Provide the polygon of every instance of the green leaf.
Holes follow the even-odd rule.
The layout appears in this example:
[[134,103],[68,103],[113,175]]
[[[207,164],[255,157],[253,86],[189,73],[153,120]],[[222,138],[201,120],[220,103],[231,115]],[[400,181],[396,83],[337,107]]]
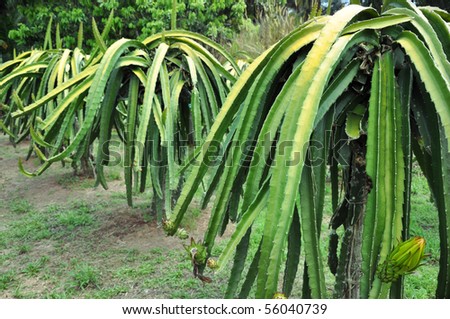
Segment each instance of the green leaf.
[[268,179],[263,185],[254,200],[251,204],[247,210],[243,215],[231,237],[226,246],[219,257],[217,262],[219,267],[218,271],[226,267],[229,261],[237,246],[250,228],[254,221],[261,212],[266,207],[268,195],[269,184]]
[[402,113],[399,95],[396,91],[396,86],[394,70],[394,61],[392,52],[389,51],[382,55],[374,70],[373,84],[369,109],[369,117],[367,151],[367,173],[371,179],[373,187],[369,194],[363,230],[362,256],[363,260],[362,267],[363,275],[361,281],[361,297],[367,297],[368,289],[374,280],[368,296],[375,298],[381,296],[381,282],[378,276],[374,278],[376,266],[384,261],[401,234],[402,228],[401,219],[403,215],[403,209],[405,170],[402,136]]
[[229,277],[227,289],[225,293],[225,298],[230,298],[228,299],[234,298],[239,283],[241,278],[241,275],[244,269],[246,257],[249,249],[251,230],[252,229],[248,229],[246,235],[242,239],[236,248],[236,252],[235,254],[233,266],[231,270],[230,277]]
[[[236,133],[233,136],[232,144],[239,146],[239,151],[232,152],[231,159],[227,159],[228,163],[225,168],[223,175],[228,177],[222,179],[218,186],[217,192],[220,194],[230,194],[236,177],[248,151],[242,152],[242,141],[253,141],[255,132],[256,124],[262,119],[260,118],[267,96],[272,89],[271,85],[286,61],[292,54],[316,39],[323,25],[322,23],[313,23],[307,25],[293,33],[283,41],[269,53],[267,57],[268,61],[264,68],[258,76],[247,95],[242,108],[242,112],[239,116],[239,122]],[[214,205],[207,232],[205,236],[205,244],[208,248],[212,246],[220,224],[223,219],[225,211],[228,206],[228,200],[227,195],[218,197]],[[281,97],[279,104],[288,106],[288,104],[283,104]],[[260,182],[257,180],[250,180],[256,184]],[[275,119],[280,119],[282,112]],[[248,207],[242,206],[243,211]],[[245,206],[251,202],[244,202]],[[253,198],[253,196],[249,196],[246,198]]]
[[256,60],[238,80],[229,95],[217,117],[203,145],[199,150],[200,152],[195,165],[186,181],[178,201],[172,215],[171,220],[177,228],[181,221],[188,206],[200,184],[202,179],[208,168],[208,166],[206,162],[209,156],[213,156],[217,150],[209,149],[209,145],[218,146],[211,142],[220,140],[226,131],[242,101],[245,93],[251,85],[251,81],[256,77],[256,70],[260,69],[264,66],[261,63],[266,55],[264,54]]
[[[408,15],[413,18],[410,23],[416,28],[418,32],[424,40],[429,49],[429,53],[432,57],[436,66],[444,79],[448,87],[450,84],[450,63],[448,59],[445,54],[442,44],[439,39],[435,31],[426,18],[422,12],[414,6],[408,9],[406,8],[395,8],[387,11],[383,14],[393,14]],[[405,36],[403,32],[402,36],[407,38],[410,36]]]
[[50,144],[46,142],[40,133],[36,131],[35,130],[31,124],[30,129],[30,134],[34,142],[41,146],[49,148],[53,148],[53,145]]
[[51,31],[52,25],[52,21],[53,17],[51,14],[50,17],[47,27],[44,42],[43,50],[49,49],[49,50],[53,49],[52,44]]
[[56,41],[56,49],[62,49],[62,42],[60,34],[60,30],[59,23],[57,23],[56,28],[55,43]]
[[[233,66],[233,69],[237,71],[238,75],[240,74],[239,70],[240,70],[233,57],[221,46],[215,42],[204,36],[199,34],[183,30],[171,30],[151,36],[141,42],[148,46],[153,46],[159,44],[160,41],[165,41],[172,38],[178,40],[186,42],[186,39],[191,39],[200,43],[202,43],[211,48],[219,53],[219,55],[225,57],[228,62]],[[204,54],[210,56],[212,61],[217,61],[217,66],[223,68],[219,62],[215,59],[213,55],[206,50],[197,45],[196,46],[197,50],[202,50]],[[192,46],[193,42],[188,41]]]
[[77,37],[77,47],[80,49],[82,49],[83,45],[83,35],[84,37],[83,28],[83,22],[81,21],[80,23],[78,32]]
[[17,111],[12,113],[12,116],[15,117],[21,116],[31,112],[40,107],[52,99],[56,98],[60,94],[69,88],[84,80],[88,76],[96,72],[98,66],[97,65],[88,68],[71,79],[65,82],[61,85],[49,92],[44,96],[37,101],[25,107],[23,111]]

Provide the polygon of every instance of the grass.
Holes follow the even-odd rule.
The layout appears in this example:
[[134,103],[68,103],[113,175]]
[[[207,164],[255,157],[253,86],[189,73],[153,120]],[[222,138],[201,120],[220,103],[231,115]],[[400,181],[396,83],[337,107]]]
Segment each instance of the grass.
[[39,260],[27,263],[23,271],[23,273],[30,277],[34,277],[35,276],[42,271],[45,266],[45,264],[49,261],[49,257],[47,256],[43,256],[39,258]]
[[[148,276],[144,278],[141,285],[143,290],[154,291],[158,291],[166,295],[170,298],[221,298],[225,292],[226,284],[226,278],[225,274],[219,274],[214,276],[215,283],[211,285],[204,284],[192,275],[192,266],[190,261],[185,258],[184,252],[167,251],[151,251],[152,257],[148,260],[143,264],[148,263],[155,265],[153,271],[158,276]],[[168,262],[172,265],[167,269],[163,265]]]
[[73,270],[69,272],[70,278],[69,284],[71,288],[82,290],[84,290],[90,287],[93,288],[97,288],[100,281],[100,271],[93,266],[86,263],[82,263],[80,264],[76,264]]
[[[72,171],[63,175],[57,179],[57,183],[62,187],[67,189],[74,190],[86,189],[94,187],[94,181],[92,178],[88,178],[84,176],[74,175]],[[122,168],[119,164],[115,166],[109,166],[105,168],[105,177],[108,182],[114,181],[118,181],[122,180]]]
[[10,204],[9,208],[12,213],[19,214],[24,214],[29,212],[34,208],[28,200],[18,199],[17,199],[13,201]]
[[[115,241],[133,232],[135,227],[152,227],[147,230],[154,233],[155,229],[150,225],[155,218],[149,218],[148,206],[141,203],[134,209],[126,208],[126,201],[114,199],[123,196],[121,192],[110,192],[106,198],[85,200],[79,198],[63,203],[51,203],[39,209],[29,200],[10,200],[3,208],[8,219],[4,224],[4,229],[0,234],[0,246],[2,250],[0,257],[0,296],[12,298],[115,298],[123,296],[161,298],[191,297],[196,298],[221,297],[225,281],[224,275],[214,285],[206,286],[193,276],[191,262],[186,259],[185,252],[179,239],[175,247],[156,247],[148,249],[123,247]],[[128,212],[115,222],[108,222],[120,211],[120,207]],[[201,214],[201,210],[193,209],[189,214],[190,218],[198,218]],[[194,227],[196,223],[188,218],[187,222],[190,227]],[[79,186],[71,184],[73,190],[83,190]]]
[[[9,242],[21,240],[22,242],[16,247],[20,254],[24,254],[29,251],[31,242],[59,236],[63,236],[67,235],[76,228],[82,226],[87,226],[93,224],[95,218],[90,214],[96,209],[82,204],[73,204],[67,208],[63,208],[53,204],[43,211],[38,211],[32,208],[28,209],[26,213],[22,212],[20,217],[10,222],[8,229],[0,235],[0,246],[6,247]],[[14,203],[13,208],[17,207]]]
[[9,285],[14,281],[15,273],[13,270],[11,270],[4,273],[0,274],[0,291],[3,291],[9,288]]

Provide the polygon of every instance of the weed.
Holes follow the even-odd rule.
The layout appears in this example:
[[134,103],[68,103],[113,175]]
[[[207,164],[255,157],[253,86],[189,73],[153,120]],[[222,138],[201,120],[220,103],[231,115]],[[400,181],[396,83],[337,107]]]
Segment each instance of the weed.
[[[0,231],[0,247],[2,250],[7,248],[9,239],[9,237],[6,231],[7,228],[6,227]],[[3,255],[3,253],[0,257],[0,259],[2,255]]]
[[24,218],[15,221],[11,223],[9,231],[10,231],[10,237],[17,239],[26,240],[38,240],[50,238],[52,234],[49,227],[49,216],[36,212],[31,212]]
[[126,255],[125,260],[128,262],[132,262],[136,260],[139,255],[139,250],[137,249],[127,249],[126,251]]
[[47,256],[43,256],[38,260],[37,261],[28,263],[23,271],[26,275],[30,277],[34,276],[40,272],[45,264],[47,263],[49,259]]
[[26,297],[24,293],[23,291],[22,293],[22,289],[19,285],[17,288],[16,286],[12,294],[12,297],[16,299],[25,299]]
[[405,277],[405,298],[412,299],[435,299],[436,280],[438,273],[438,267],[432,267],[427,264],[418,268],[414,273],[409,275]]
[[58,184],[64,188],[70,188],[79,183],[80,181],[80,177],[75,175],[72,174],[74,173],[69,173],[61,176],[57,181]]
[[143,263],[136,267],[123,267],[117,270],[116,275],[117,277],[122,278],[128,278],[137,279],[137,278],[149,275],[155,272],[155,266],[154,262],[149,262],[147,263]]
[[82,200],[76,199],[77,200],[73,200],[69,203],[69,207],[75,209],[81,213],[90,213],[95,211],[96,209],[95,205],[92,205],[94,204]]
[[111,168],[107,170],[107,172],[106,176],[108,180],[112,181],[117,180],[121,180],[122,178],[121,170],[116,169],[112,169],[112,166]]
[[62,206],[58,204],[53,203],[48,205],[47,204],[45,211],[46,214],[55,214],[59,211],[62,210]]
[[17,249],[17,253],[20,255],[26,254],[26,253],[30,252],[31,248],[31,246],[27,244],[22,244],[24,245],[20,245]]
[[67,228],[67,230],[73,230],[78,227],[83,226],[87,226],[92,224],[94,220],[93,216],[89,214],[82,211],[76,210],[65,210],[67,211],[63,211],[57,215],[57,218],[59,223]]
[[97,287],[100,279],[100,272],[94,267],[88,264],[81,264],[76,266],[76,267],[70,274],[71,280],[70,284],[72,288],[75,288],[80,290],[84,290],[90,287]]
[[31,262],[27,264],[23,272],[27,275],[27,276],[32,277],[38,273],[40,272],[41,268],[40,264],[37,262]]
[[28,201],[24,199],[19,199],[21,200],[15,200],[10,203],[9,207],[10,211],[16,214],[22,214],[29,213],[33,211],[33,207],[31,203]]
[[193,208],[189,210],[188,210],[185,215],[182,226],[188,230],[192,230],[196,228],[197,228],[198,217],[201,216],[202,212],[199,208]]
[[9,285],[9,284],[13,282],[15,278],[15,272],[11,270],[4,273],[0,274],[0,291],[2,291],[8,289]]
[[152,248],[150,251],[151,254],[159,255],[163,254],[163,250],[161,248],[157,247],[156,248]]
[[110,193],[112,194],[110,195],[112,199],[126,199],[127,197],[126,198],[126,193],[123,191],[115,191]]

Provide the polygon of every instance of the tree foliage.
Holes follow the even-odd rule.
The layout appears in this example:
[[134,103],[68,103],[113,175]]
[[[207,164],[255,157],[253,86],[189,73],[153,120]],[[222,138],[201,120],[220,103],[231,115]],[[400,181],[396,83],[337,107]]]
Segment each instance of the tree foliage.
[[[23,50],[40,45],[43,41],[47,25],[50,18],[59,25],[62,35],[63,47],[73,49],[76,45],[76,36],[80,23],[84,23],[84,30],[87,46],[91,48],[95,45],[91,22],[94,17],[100,28],[104,25],[111,10],[115,12],[110,38],[116,40],[123,37],[127,38],[144,39],[149,36],[170,28],[172,0],[133,0],[119,1],[115,0],[79,1],[26,1],[16,0],[16,7],[9,7],[9,11],[14,10],[16,18],[14,26],[9,32],[10,39],[14,41],[19,50]],[[193,31],[205,35],[214,40],[228,39],[233,32],[237,31],[244,18],[245,4],[243,0],[236,1],[226,0],[215,1],[201,0],[189,1],[178,1],[176,8],[178,16],[177,28]]]

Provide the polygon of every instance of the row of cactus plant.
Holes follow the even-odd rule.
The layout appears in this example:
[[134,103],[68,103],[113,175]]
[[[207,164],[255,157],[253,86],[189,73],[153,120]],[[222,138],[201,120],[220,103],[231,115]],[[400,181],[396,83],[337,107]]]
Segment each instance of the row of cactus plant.
[[[164,32],[142,41],[122,39],[109,46],[97,31],[98,50],[95,55],[85,56],[77,73],[67,59],[76,54],[60,50],[39,54],[47,57],[45,62],[29,60],[24,56],[0,67],[2,130],[14,137],[31,135],[33,149],[44,164],[34,172],[22,171],[30,176],[41,174],[56,161],[77,160],[93,145],[98,144],[94,158],[97,183],[107,187],[102,168],[110,162],[110,138],[114,130],[124,143],[124,171],[130,205],[133,182],[143,191],[149,177],[156,198],[163,199],[154,206],[167,234],[185,238],[189,235],[179,226],[195,194],[209,174],[203,201],[204,206],[216,195],[204,240],[185,247],[195,276],[206,283],[212,279],[204,274],[206,265],[219,271],[233,262],[226,297],[248,297],[253,287],[257,298],[289,297],[300,274],[303,278],[302,297],[324,298],[329,296],[325,274],[324,253],[320,245],[327,175],[331,182],[332,204],[328,266],[335,276],[333,296],[339,298],[402,297],[402,276],[414,270],[424,257],[425,239],[418,237],[409,238],[412,157],[416,158],[429,183],[439,216],[440,242],[440,269],[436,294],[438,298],[450,297],[450,247],[449,218],[450,192],[448,138],[450,134],[450,49],[449,14],[437,8],[417,7],[409,0],[385,0],[382,12],[358,5],[349,5],[332,16],[321,16],[307,21],[260,56],[241,74],[235,62],[220,46],[199,35],[183,31]],[[217,236],[223,234],[229,223],[238,223],[217,261],[211,255]],[[172,213],[172,195],[186,171],[188,175]],[[250,254],[250,242],[257,243],[256,253]],[[184,150],[200,141],[201,145],[190,152]],[[258,230],[256,220],[262,221],[262,229]],[[210,50],[221,56],[218,60]],[[231,72],[221,61],[231,66]]]
[[[240,69],[228,53],[219,45],[201,35],[185,31],[169,31],[154,35],[142,41],[122,39],[107,46],[107,36],[113,16],[111,15],[101,35],[93,20],[97,46],[89,56],[78,48],[72,51],[60,48],[36,50],[23,53],[0,67],[0,98],[2,111],[1,128],[16,144],[31,134],[31,144],[28,159],[34,152],[41,159],[42,165],[34,171],[28,173],[21,160],[19,164],[22,172],[28,176],[39,176],[55,162],[71,162],[74,166],[84,159],[96,176],[96,184],[108,188],[103,169],[107,165],[123,165],[128,203],[132,206],[132,197],[134,189],[142,192],[152,184],[154,208],[157,212],[159,222],[169,217],[173,201],[172,196],[182,184],[183,176],[177,172],[194,147],[202,141],[204,135],[209,129]],[[115,133],[124,145],[119,163],[111,155],[116,145],[110,142]]]

